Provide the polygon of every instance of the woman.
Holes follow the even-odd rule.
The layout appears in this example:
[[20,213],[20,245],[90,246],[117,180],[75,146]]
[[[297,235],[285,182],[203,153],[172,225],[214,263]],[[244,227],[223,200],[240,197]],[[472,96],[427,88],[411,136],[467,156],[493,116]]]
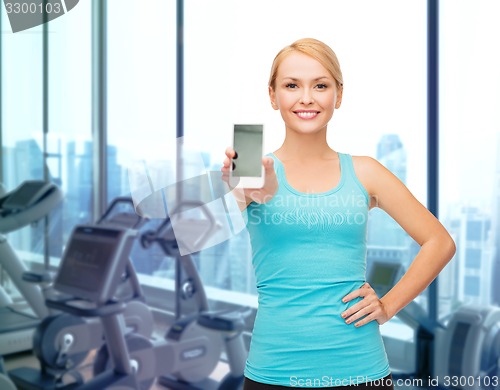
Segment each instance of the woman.
[[[302,387],[340,388],[354,386],[358,388],[393,388],[389,366],[379,328],[422,292],[450,260],[455,252],[454,242],[443,226],[408,190],[390,171],[370,157],[354,156],[337,152],[328,145],[326,136],[328,123],[342,102],[343,80],[337,57],[330,47],[314,39],[301,39],[280,51],[273,62],[268,88],[272,108],[280,111],[286,130],[285,140],[280,148],[262,159],[265,170],[264,188],[240,190],[238,201],[248,218],[247,225],[251,240],[259,302],[246,369],[244,390],[257,390]],[[399,223],[421,248],[405,275],[385,296],[379,297],[365,279],[366,257],[366,226],[369,208],[380,207]],[[232,160],[238,160],[235,151],[228,147],[222,169],[223,179],[227,181]]]

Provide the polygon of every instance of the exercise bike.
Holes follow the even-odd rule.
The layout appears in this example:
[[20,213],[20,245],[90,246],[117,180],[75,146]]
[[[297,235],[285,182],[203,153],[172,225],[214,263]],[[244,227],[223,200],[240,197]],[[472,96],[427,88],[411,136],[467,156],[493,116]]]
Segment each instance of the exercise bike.
[[50,314],[44,303],[46,290],[44,285],[35,285],[25,280],[23,275],[29,270],[3,235],[17,230],[36,222],[45,217],[60,204],[63,198],[61,191],[55,184],[37,180],[32,180],[24,182],[13,190],[4,194],[0,199],[0,268],[4,271],[23,297],[33,313],[20,310],[6,291],[0,285],[0,316],[2,320],[0,324],[0,355],[4,355],[31,349],[32,345],[32,336],[35,328],[39,322]]
[[[105,341],[101,322],[96,318],[85,318],[65,313],[59,313],[45,318],[37,327],[33,337],[33,351],[40,363],[40,370],[24,367],[13,370],[8,374],[20,389],[58,389],[69,380],[76,385],[83,383],[83,378],[78,369],[80,364],[85,360],[90,352],[101,347]],[[124,315],[127,332],[134,332],[149,338],[153,332],[153,317],[151,311],[145,302],[144,295],[130,260],[127,260],[125,272],[115,293],[125,305]],[[96,226],[116,226],[135,232],[145,221],[134,212],[133,203],[130,198],[121,197],[114,200],[97,223]],[[41,276],[32,273],[29,277],[33,281],[42,280]]]
[[[189,255],[181,256],[179,249],[180,238],[176,238],[173,227],[174,222],[179,237],[191,237],[192,243],[182,242],[184,248],[201,248],[204,244],[217,229],[216,221],[205,204],[197,201],[183,201],[172,212],[172,217],[167,219],[155,230],[148,231],[141,235],[140,240],[142,246],[147,248],[157,243],[166,255],[175,258],[176,264],[176,315],[180,318],[182,299],[195,299],[197,303],[197,313],[178,319],[165,336],[166,340],[175,346],[175,356],[182,362],[176,370],[163,371],[163,375],[158,378],[159,383],[173,390],[232,390],[241,388],[243,383],[243,375],[247,354],[242,335],[246,318],[253,312],[248,307],[241,310],[210,311],[207,297],[193,258]],[[230,370],[220,383],[208,378],[218,363],[222,350],[225,350]],[[202,219],[176,220],[181,211],[186,208],[193,209],[202,214]],[[209,336],[211,347],[199,345],[192,348],[185,346],[195,337],[203,338]],[[194,239],[192,231],[200,230],[200,235]],[[186,278],[182,280],[182,270],[186,273]],[[184,234],[183,229],[187,230],[190,234]],[[193,364],[186,363],[191,359]]]
[[28,270],[11,246],[6,238],[2,235],[20,229],[45,217],[60,204],[63,198],[61,191],[56,185],[39,180],[30,180],[22,183],[12,191],[6,192],[2,188],[0,198],[0,266],[7,274],[26,301],[33,314],[18,309],[9,295],[0,285],[0,389],[5,390],[17,389],[7,375],[3,362],[3,355],[31,349],[34,330],[40,320],[48,316],[49,312],[44,303],[45,295],[44,285],[34,285],[27,282],[23,276]]
[[[95,376],[78,389],[128,388],[133,389],[148,389],[157,377],[160,383],[174,389],[204,390],[215,389],[224,390],[241,388],[243,381],[243,371],[247,353],[242,337],[246,316],[250,312],[232,311],[209,312],[204,291],[191,256],[181,256],[178,252],[170,218],[165,221],[156,231],[148,231],[140,237],[144,245],[159,244],[167,254],[174,255],[192,282],[191,291],[199,291],[200,311],[194,316],[180,319],[171,327],[165,338],[153,339],[133,333],[127,333],[123,313],[125,305],[114,297],[118,284],[117,275],[121,275],[126,269],[130,241],[134,235],[132,231],[113,226],[99,226],[91,225],[75,227],[69,242],[54,284],[55,289],[70,296],[63,299],[50,299],[46,301],[49,307],[81,317],[98,317],[102,323],[107,347],[101,349],[96,359]],[[222,347],[226,348],[230,372],[220,383],[207,378],[219,361]],[[207,238],[214,221],[204,204],[198,204],[199,209],[204,213],[211,227],[201,239]],[[89,242],[102,247],[106,250],[89,250]],[[176,209],[170,214],[175,217]]]

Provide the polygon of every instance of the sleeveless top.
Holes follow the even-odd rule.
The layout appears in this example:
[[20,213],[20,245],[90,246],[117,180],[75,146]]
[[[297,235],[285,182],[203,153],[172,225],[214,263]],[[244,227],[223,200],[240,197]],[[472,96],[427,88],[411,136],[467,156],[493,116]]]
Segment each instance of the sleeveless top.
[[359,297],[343,304],[341,298],[365,284],[367,222],[369,207],[369,195],[355,174],[351,156],[339,153],[341,176],[337,186],[328,191],[319,193],[303,193],[292,188],[286,180],[283,163],[272,153],[279,187],[273,198],[266,204],[250,203],[246,210],[246,224],[250,236],[258,296],[258,306],[245,373],[246,377],[260,383],[293,387],[324,387],[363,383],[385,377],[391,372],[378,324],[375,320],[358,328],[352,323],[347,325],[340,314],[363,298]]

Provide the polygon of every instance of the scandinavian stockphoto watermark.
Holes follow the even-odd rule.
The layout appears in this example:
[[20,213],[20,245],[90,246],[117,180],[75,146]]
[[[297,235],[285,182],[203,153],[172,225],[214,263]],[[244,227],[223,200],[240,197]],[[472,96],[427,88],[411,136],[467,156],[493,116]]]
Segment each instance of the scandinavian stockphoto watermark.
[[278,193],[273,195],[268,201],[272,199],[271,207],[265,207],[261,209],[250,208],[248,212],[248,220],[247,224],[284,225],[300,225],[308,229],[315,227],[328,229],[335,226],[346,225],[362,225],[366,224],[368,215],[368,205],[366,197],[364,195],[353,192],[351,193],[331,194],[327,197],[305,196],[296,197]]
[[4,5],[8,16],[13,34],[22,31],[47,23],[65,14],[75,7],[79,2],[79,0],[4,0]]

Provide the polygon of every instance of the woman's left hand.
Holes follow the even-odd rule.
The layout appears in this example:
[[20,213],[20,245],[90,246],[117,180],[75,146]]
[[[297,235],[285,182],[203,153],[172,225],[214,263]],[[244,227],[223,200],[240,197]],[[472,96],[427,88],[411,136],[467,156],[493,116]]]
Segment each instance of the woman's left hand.
[[347,324],[350,324],[357,320],[354,325],[359,327],[368,323],[373,320],[375,320],[381,325],[389,320],[390,318],[382,301],[378,297],[376,293],[369,283],[365,283],[362,287],[346,295],[342,300],[344,303],[348,302],[357,297],[362,297],[364,298],[343,312],[341,316],[345,319]]

